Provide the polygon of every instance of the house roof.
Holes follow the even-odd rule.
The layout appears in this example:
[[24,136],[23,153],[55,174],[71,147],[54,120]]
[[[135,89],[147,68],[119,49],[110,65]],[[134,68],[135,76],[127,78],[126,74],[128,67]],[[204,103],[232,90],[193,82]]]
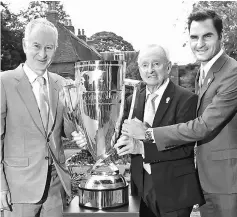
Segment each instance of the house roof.
[[79,38],[72,32],[66,28],[63,24],[57,21],[55,26],[58,30],[58,35],[59,33],[58,40],[58,47],[55,54],[53,61],[53,63],[75,62],[79,61],[90,60],[97,60],[102,59],[102,58],[99,52],[98,52],[93,48],[89,46],[86,42]]

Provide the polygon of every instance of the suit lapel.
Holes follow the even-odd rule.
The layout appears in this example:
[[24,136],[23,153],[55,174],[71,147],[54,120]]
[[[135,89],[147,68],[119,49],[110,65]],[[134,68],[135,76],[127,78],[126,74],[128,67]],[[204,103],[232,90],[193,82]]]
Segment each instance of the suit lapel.
[[41,118],[38,106],[34,94],[32,90],[32,87],[26,75],[23,70],[22,65],[15,70],[17,70],[16,77],[15,77],[19,82],[17,86],[16,87],[19,94],[27,108],[35,124],[42,134],[45,136],[45,132],[43,124]]
[[219,71],[227,60],[227,56],[226,54],[222,54],[216,61],[208,72],[206,78],[205,76],[204,82],[200,90],[199,91],[199,98],[197,106],[197,110],[199,109],[200,105],[200,104],[205,93],[212,82],[214,81],[215,77],[215,73]]
[[209,70],[208,74],[207,75],[204,80],[204,82],[202,86],[199,90],[199,98],[197,108],[198,109],[200,105],[200,103],[204,94],[207,90],[211,83],[213,82],[214,78],[214,74],[213,70]]
[[145,104],[146,96],[146,88],[141,88],[143,89],[140,89],[137,95],[137,99],[136,101],[135,108],[134,117],[138,118],[139,120],[143,121],[144,113]]
[[161,122],[164,115],[169,106],[170,105],[174,95],[174,85],[172,81],[169,81],[169,83],[162,97],[156,112],[153,123],[153,126],[159,126],[160,122]]
[[52,74],[53,73],[48,73],[49,79],[49,94],[50,110],[49,121],[48,128],[48,132],[52,131],[51,130],[56,117],[55,118],[57,108],[58,106],[59,89],[59,88],[57,84],[57,80],[54,80]]

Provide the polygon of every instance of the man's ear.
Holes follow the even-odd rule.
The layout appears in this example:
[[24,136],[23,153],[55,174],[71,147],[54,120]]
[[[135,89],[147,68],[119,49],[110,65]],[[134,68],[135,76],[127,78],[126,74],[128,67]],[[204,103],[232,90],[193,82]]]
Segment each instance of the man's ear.
[[172,64],[170,60],[167,64],[167,71],[169,75],[170,73],[172,68]]
[[26,41],[24,37],[22,40],[22,44],[24,53],[26,53],[26,50],[25,52],[26,48]]

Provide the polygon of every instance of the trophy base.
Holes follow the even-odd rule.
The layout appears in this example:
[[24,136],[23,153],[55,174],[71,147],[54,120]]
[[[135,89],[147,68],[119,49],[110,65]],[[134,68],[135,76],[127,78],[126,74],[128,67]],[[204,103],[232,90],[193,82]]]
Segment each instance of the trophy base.
[[86,208],[103,209],[107,209],[111,208],[120,207],[128,204],[129,202],[129,194],[128,183],[126,186],[115,189],[111,189],[95,190],[80,188],[80,186],[78,191],[79,195],[79,206],[86,207]]
[[128,185],[124,177],[119,172],[116,166],[111,162],[109,166],[104,164],[91,173],[81,179],[80,183],[78,187],[79,201],[79,205],[84,207],[100,209],[103,209],[119,207],[128,204],[129,198],[129,192]]

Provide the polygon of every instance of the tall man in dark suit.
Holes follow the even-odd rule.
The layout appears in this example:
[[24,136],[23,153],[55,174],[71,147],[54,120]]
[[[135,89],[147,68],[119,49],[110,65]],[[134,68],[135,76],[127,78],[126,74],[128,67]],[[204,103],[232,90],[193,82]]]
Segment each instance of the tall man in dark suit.
[[48,72],[47,69],[52,60],[58,44],[58,33],[56,27],[51,23],[45,19],[40,18],[31,21],[26,27],[23,42],[23,46],[26,57],[26,62],[14,70],[7,71],[1,73],[1,142],[0,151],[1,193],[1,209],[4,209],[4,216],[19,217],[58,217],[62,216],[62,197],[61,193],[63,187],[67,194],[71,195],[71,186],[70,177],[65,167],[65,157],[61,138],[64,130],[67,136],[73,135],[74,139],[83,146],[83,140],[78,133],[72,132],[72,128],[69,120],[63,117],[65,107],[63,95],[61,91],[64,84],[64,79],[60,76],[56,74]]
[[197,118],[188,122],[170,126],[148,129],[141,122],[133,121],[130,122],[126,121],[123,130],[125,134],[132,135],[137,139],[141,139],[145,138],[145,131],[153,132],[157,147],[160,152],[170,147],[179,147],[185,143],[197,141],[197,166],[200,180],[206,201],[206,204],[200,208],[202,217],[237,217],[237,62],[228,56],[221,47],[222,31],[222,21],[218,15],[213,11],[208,10],[193,13],[189,16],[188,25],[190,37],[190,46],[197,60],[201,62],[201,67],[196,79],[196,90],[199,97],[197,109]]
[[[139,193],[142,197],[140,207],[140,216],[152,217],[156,216],[167,217],[175,216],[182,217],[189,217],[192,210],[193,205],[204,203],[194,163],[194,147],[195,143],[190,143],[184,146],[164,152],[158,152],[156,145],[153,141],[140,141],[132,140],[128,137],[122,135],[115,146],[119,155],[131,154],[131,166],[132,180],[137,188]],[[163,126],[187,121],[195,117],[197,100],[197,96],[185,89],[176,85],[168,78],[171,70],[171,63],[165,51],[161,46],[155,45],[150,45],[139,52],[138,62],[140,74],[146,86],[140,89],[137,95],[133,117],[154,127]],[[130,109],[131,97],[129,97],[125,111],[125,115]]]

